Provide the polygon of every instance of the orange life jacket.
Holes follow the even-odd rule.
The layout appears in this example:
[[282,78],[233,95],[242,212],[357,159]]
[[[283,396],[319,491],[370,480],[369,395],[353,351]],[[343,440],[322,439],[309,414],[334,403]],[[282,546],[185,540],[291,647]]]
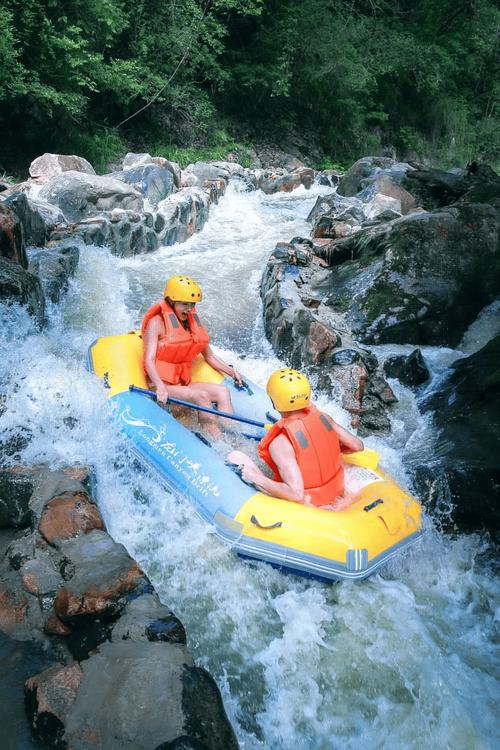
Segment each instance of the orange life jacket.
[[[189,330],[184,327],[166,301],[162,301],[154,305],[146,312],[142,324],[142,333],[143,337],[149,321],[157,315],[161,316],[165,326],[165,333],[159,337],[155,362],[156,368],[162,380],[167,383],[173,385],[178,384],[187,385],[191,382],[192,364],[197,355],[203,351],[209,343],[209,335],[195,310],[189,311],[188,316]],[[145,369],[144,356],[143,358],[143,368]]]
[[339,440],[330,417],[318,410],[314,405],[294,418],[287,417],[276,422],[260,442],[258,449],[259,455],[273,471],[275,481],[283,481],[276,465],[269,454],[269,446],[278,435],[284,433],[289,440],[294,450],[297,462],[303,478],[305,491],[311,498],[311,502],[317,506],[329,504],[344,493],[344,477]]

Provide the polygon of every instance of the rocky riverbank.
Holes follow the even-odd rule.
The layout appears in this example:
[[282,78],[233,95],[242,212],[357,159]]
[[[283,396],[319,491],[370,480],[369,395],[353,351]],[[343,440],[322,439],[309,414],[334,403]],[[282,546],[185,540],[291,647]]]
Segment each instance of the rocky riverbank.
[[106,532],[103,519],[89,491],[91,477],[85,469],[75,468],[55,472],[41,466],[29,470],[18,467],[0,470],[2,542],[2,560],[0,564],[0,629],[13,640],[41,643],[51,665],[38,674],[31,674],[25,683],[26,707],[34,736],[47,746],[80,748],[120,746],[126,748],[237,748],[237,742],[226,716],[216,684],[206,671],[195,666],[186,645],[184,627],[171,611],[161,603],[150,581],[121,544],[117,544]]
[[[362,436],[390,430],[390,409],[396,398],[386,378],[396,378],[416,389],[429,378],[421,350],[381,363],[368,345],[387,343],[455,347],[483,308],[498,299],[500,292],[500,179],[490,167],[473,164],[466,170],[443,172],[379,157],[361,158],[342,178],[335,193],[319,198],[309,217],[312,224],[311,238],[296,238],[275,247],[264,273],[261,287],[266,333],[276,352],[295,367],[308,369],[320,388],[338,396]],[[425,455],[412,469],[423,498],[435,496],[435,486],[445,487],[457,509],[453,521],[475,527],[499,527],[499,469],[500,433],[497,366],[492,363],[498,348],[498,337],[473,356],[460,360],[439,393],[422,401],[421,410],[432,412],[437,450],[431,461]]]

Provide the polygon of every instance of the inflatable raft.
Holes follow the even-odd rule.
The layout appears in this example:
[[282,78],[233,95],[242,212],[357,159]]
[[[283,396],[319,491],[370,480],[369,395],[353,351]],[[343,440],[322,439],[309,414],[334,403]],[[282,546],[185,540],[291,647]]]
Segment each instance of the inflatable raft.
[[[130,385],[147,388],[147,382],[141,365],[142,341],[138,331],[127,334],[99,338],[88,350],[88,368],[102,379],[121,429],[127,435],[138,458],[154,471],[164,486],[188,497],[198,514],[213,526],[216,535],[229,544],[239,555],[268,562],[300,574],[307,574],[326,579],[363,579],[374,573],[379,567],[418,538],[421,532],[421,505],[379,468],[377,452],[365,451],[346,457],[346,487],[355,494],[356,500],[347,510],[335,512],[307,506],[269,496],[244,483],[200,434],[191,431],[149,397],[129,389]],[[279,417],[264,390],[252,383],[246,389],[238,389],[230,379],[213,370],[200,356],[195,363],[193,380],[225,383],[230,388],[235,414],[268,423]],[[259,427],[245,427],[245,432],[259,438],[265,432]]]

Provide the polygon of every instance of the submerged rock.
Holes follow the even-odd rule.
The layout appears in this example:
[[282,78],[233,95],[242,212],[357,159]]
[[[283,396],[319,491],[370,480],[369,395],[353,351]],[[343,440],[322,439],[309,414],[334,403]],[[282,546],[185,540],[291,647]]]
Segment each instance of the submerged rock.
[[384,371],[388,378],[395,378],[405,385],[410,386],[417,386],[428,380],[430,376],[424,357],[419,349],[415,349],[409,356],[396,356],[386,359],[383,366]]

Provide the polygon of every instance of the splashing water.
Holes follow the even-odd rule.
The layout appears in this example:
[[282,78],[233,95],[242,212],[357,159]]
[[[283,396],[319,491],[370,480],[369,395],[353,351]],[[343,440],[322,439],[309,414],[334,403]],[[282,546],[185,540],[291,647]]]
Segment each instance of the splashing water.
[[[0,427],[4,441],[22,431],[30,438],[11,462],[94,465],[97,474],[99,504],[111,534],[139,561],[162,597],[186,625],[191,651],[217,680],[243,750],[322,750],[359,748],[450,748],[464,750],[493,748],[497,744],[498,680],[495,628],[498,624],[498,581],[492,572],[493,549],[485,534],[444,536],[434,518],[427,517],[422,542],[368,581],[326,584],[285,574],[265,564],[241,561],[217,540],[184,498],[169,494],[137,466],[125,441],[109,420],[102,385],[83,369],[87,347],[96,337],[135,329],[148,305],[160,298],[166,277],[178,273],[191,274],[202,286],[204,297],[200,310],[219,353],[261,385],[280,364],[264,337],[258,290],[262,269],[276,242],[311,232],[305,219],[319,191],[300,189],[289,195],[238,194],[232,187],[213,210],[204,231],[183,243],[147,255],[119,260],[103,248],[82,247],[80,265],[63,304],[50,310],[50,326],[42,333],[35,332],[27,315],[17,307],[0,307],[3,330],[0,379],[5,398]],[[400,402],[393,417],[393,433],[386,439],[370,438],[366,443],[380,451],[383,464],[402,484],[408,486],[407,469],[416,454],[432,454],[432,427],[419,414],[415,396],[394,382]],[[459,352],[433,349],[426,353],[436,382]],[[319,395],[319,405],[348,427],[348,415],[335,403]]]

